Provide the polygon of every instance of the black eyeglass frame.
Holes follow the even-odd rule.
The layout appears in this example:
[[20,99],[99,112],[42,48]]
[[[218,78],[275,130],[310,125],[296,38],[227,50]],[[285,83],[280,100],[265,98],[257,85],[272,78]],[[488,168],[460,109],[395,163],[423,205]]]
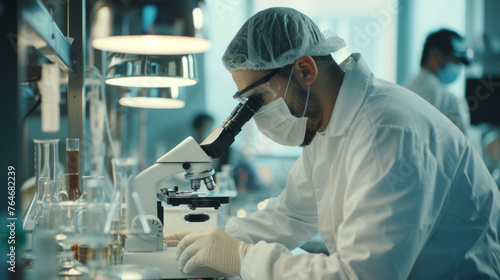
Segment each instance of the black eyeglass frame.
[[254,88],[263,84],[267,82],[282,69],[280,68],[276,68],[278,69],[271,70],[273,71],[266,75],[262,78],[253,83],[242,90],[241,91],[237,91],[233,96],[234,99],[236,99],[240,97],[240,96]]

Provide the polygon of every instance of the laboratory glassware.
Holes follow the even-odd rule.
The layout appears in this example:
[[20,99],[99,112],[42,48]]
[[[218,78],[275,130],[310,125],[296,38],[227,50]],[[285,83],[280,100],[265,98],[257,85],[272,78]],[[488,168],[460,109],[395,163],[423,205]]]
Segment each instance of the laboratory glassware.
[[[41,251],[36,246],[41,244],[39,239],[47,233],[51,233],[53,239],[64,249],[57,265],[58,271],[60,270],[61,275],[68,276],[77,276],[83,274],[75,269],[75,263],[73,259],[74,254],[71,249],[74,244],[72,240],[74,229],[72,226],[73,214],[72,216],[73,202],[71,201],[58,202],[56,198],[56,188],[54,184],[51,180],[41,180],[40,184],[42,192],[42,198],[38,201],[40,206],[36,219],[35,226],[33,232],[33,244],[35,244],[34,251]],[[56,258],[55,253],[41,258]],[[35,264],[39,261],[40,255],[34,260]]]
[[52,181],[54,185],[56,182],[58,159],[58,147],[59,139],[47,139],[49,140],[34,139],[34,147],[35,177],[35,194],[28,208],[23,217],[22,223],[25,233],[31,233],[35,226],[35,220],[39,211],[40,204],[39,201],[42,197],[41,185],[40,182]]
[[29,268],[33,269],[25,269],[23,272],[23,279],[58,279],[59,264],[58,263],[55,256],[57,255],[57,245],[54,239],[55,231],[40,231],[37,239],[33,245],[35,249],[34,250],[34,260],[33,265]]
[[66,173],[79,173],[79,139],[77,138],[67,138],[66,141]]
[[33,238],[36,238],[37,232],[49,230],[55,230],[61,222],[62,216],[60,211],[54,211],[53,205],[57,203],[56,192],[54,181],[47,178],[42,178],[38,181],[41,192],[41,198],[37,202],[37,215],[35,219],[35,223],[33,231]]
[[79,183],[80,178],[79,173],[79,138],[66,138],[66,159],[65,163],[66,173],[69,174],[68,177],[69,188],[68,193],[68,199],[73,201],[79,198],[81,194]]
[[[151,229],[146,219],[142,205],[139,199],[139,195],[135,188],[134,178],[137,173],[137,159],[133,158],[112,158],[113,176],[113,182],[114,188],[112,193],[110,206],[105,225],[105,232],[110,234],[110,241],[108,245],[109,265],[117,265],[123,263],[123,248],[126,235],[132,235],[149,233]],[[127,216],[131,207],[134,207],[138,214],[138,219],[134,219],[136,222],[132,227]]]
[[104,233],[104,227],[106,216],[106,207],[103,192],[103,182],[104,176],[83,176],[83,188],[84,194],[77,200],[75,210],[78,213],[75,220],[77,232],[84,234],[88,237],[81,240],[78,246],[78,260],[83,264],[87,265],[92,268],[101,268],[107,264],[107,252],[108,234]]
[[65,173],[58,175],[58,196],[60,201],[67,201],[65,200],[75,201],[82,195],[82,191],[80,189],[78,181],[79,181],[79,174],[73,174]]
[[78,243],[79,237],[75,232],[75,202],[70,200],[65,201],[61,201],[52,204],[49,208],[49,212],[56,213],[61,216],[60,222],[55,226],[56,233],[54,237],[57,243],[62,249],[61,255],[59,259],[60,268],[59,275],[65,277],[78,277],[84,274],[82,271],[77,268],[82,265],[74,258],[75,255],[73,251],[74,245]]
[[231,165],[227,164],[221,166],[221,171],[217,173],[218,175],[219,183],[218,181],[219,188],[219,192],[232,198],[236,197],[238,193],[236,187],[236,186],[233,175],[233,169]]
[[[78,182],[79,178],[78,174],[71,174],[66,173],[58,175],[58,197],[59,201],[74,201],[81,196],[81,193]],[[74,259],[78,261],[78,244],[73,244]]]
[[82,187],[85,191],[83,195],[75,202],[74,213],[74,220],[76,240],[78,245],[78,261],[84,264],[86,274],[92,279],[94,279],[97,271],[102,269],[107,265],[106,246],[109,238],[108,234],[104,233],[104,226],[106,215],[106,208],[102,193],[102,186],[103,176],[83,176],[82,179],[83,182]]

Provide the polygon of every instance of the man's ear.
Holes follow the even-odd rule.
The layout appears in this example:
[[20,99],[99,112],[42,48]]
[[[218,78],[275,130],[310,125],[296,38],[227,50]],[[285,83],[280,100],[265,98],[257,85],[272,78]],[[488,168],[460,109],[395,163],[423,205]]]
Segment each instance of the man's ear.
[[306,86],[308,86],[315,82],[316,78],[317,78],[318,72],[317,66],[313,58],[310,56],[305,55],[301,57],[297,60],[296,61],[294,65],[295,71],[301,76],[298,76],[302,79]]

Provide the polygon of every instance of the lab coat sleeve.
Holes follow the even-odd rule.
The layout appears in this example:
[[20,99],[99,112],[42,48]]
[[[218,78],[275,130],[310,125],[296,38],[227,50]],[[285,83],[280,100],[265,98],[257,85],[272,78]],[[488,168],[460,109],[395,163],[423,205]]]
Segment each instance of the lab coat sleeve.
[[407,279],[417,257],[428,239],[439,216],[440,210],[444,207],[450,182],[440,169],[435,158],[423,139],[419,139],[412,133],[396,126],[382,126],[374,129],[374,133],[362,133],[370,138],[352,140],[349,149],[346,170],[347,186],[344,199],[343,220],[338,229],[337,246],[338,251],[328,256],[321,254],[305,254],[292,256],[288,250],[279,244],[260,242],[251,248],[243,261],[241,271],[243,279],[403,279]]
[[296,248],[318,233],[317,210],[314,192],[308,183],[310,181],[307,174],[308,167],[304,167],[304,155],[301,155],[293,167],[287,179],[287,186],[278,197],[270,199],[270,202],[265,209],[255,212],[244,218],[231,218],[226,225],[225,230],[238,239],[247,243],[253,244],[263,240],[267,242],[278,242],[290,249]]

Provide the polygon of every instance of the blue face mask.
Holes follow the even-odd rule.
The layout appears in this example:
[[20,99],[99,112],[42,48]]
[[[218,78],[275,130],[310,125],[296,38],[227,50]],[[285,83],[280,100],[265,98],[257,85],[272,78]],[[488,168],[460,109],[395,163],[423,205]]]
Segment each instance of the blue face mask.
[[444,84],[449,84],[455,81],[458,77],[462,69],[462,65],[457,63],[449,62],[447,62],[444,68],[438,70],[437,75],[438,79]]

